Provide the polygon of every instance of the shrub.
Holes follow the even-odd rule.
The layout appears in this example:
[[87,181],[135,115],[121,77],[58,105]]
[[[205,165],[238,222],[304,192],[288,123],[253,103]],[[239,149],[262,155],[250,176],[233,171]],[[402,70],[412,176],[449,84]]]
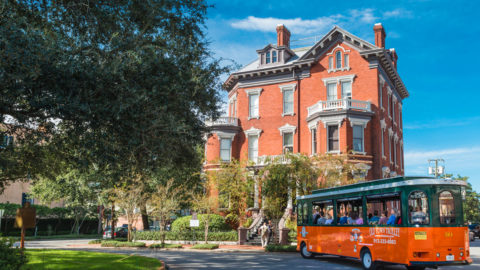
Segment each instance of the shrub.
[[150,248],[182,248],[184,247],[180,244],[168,244],[164,243],[163,245],[161,244],[153,244],[148,247]]
[[296,250],[296,246],[286,245],[268,245],[265,247],[265,251],[270,252],[297,252]]
[[[222,216],[215,214],[210,214],[209,223],[209,230],[214,231],[225,231],[230,229],[228,225],[226,224],[224,219]],[[191,216],[185,216],[176,219],[171,225],[172,231],[177,232],[183,232],[191,230],[190,226],[190,222]],[[205,227],[206,214],[198,214],[199,223],[199,227],[195,228],[195,230],[199,230],[204,231]]]
[[253,220],[250,216],[249,219],[248,217],[243,225],[244,228],[249,228],[253,222]]
[[289,242],[297,242],[297,232],[295,231],[289,231],[288,236]]
[[125,242],[110,240],[106,240],[108,241],[102,241],[101,244],[102,247],[144,247],[147,245],[143,242]]
[[239,219],[238,215],[231,213],[229,213],[225,218],[225,223],[227,223],[230,227],[230,228],[234,230],[238,229],[239,225]]
[[102,240],[100,239],[94,239],[96,240],[92,240],[87,243],[89,244],[101,244],[102,242]]
[[197,244],[193,246],[192,249],[208,249],[210,250],[215,249],[216,249],[220,246],[217,244]]
[[287,219],[285,223],[285,227],[289,229],[290,229],[290,231],[298,232],[297,231],[297,226],[296,219],[295,219],[289,218],[291,219]]
[[0,238],[0,269],[11,269],[13,270],[20,269],[23,265],[27,263],[27,259],[21,249],[17,248],[13,248],[14,239],[8,239]]
[[[204,240],[204,231],[195,230],[195,236],[190,230],[182,232],[175,232],[171,231],[167,232],[166,231],[165,240],[184,240],[188,241],[199,240]],[[208,237],[208,241],[238,241],[238,235],[237,231],[227,231],[225,232],[209,232]],[[161,233],[158,231],[143,231],[135,233],[135,239],[138,240],[157,240],[157,241],[161,240]]]

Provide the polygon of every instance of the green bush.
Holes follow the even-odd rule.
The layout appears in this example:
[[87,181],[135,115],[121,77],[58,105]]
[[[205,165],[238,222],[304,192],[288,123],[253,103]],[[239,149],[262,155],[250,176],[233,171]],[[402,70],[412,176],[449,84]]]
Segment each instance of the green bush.
[[[222,216],[215,214],[210,214],[209,221],[209,230],[214,231],[226,231],[230,229],[228,225],[226,224],[224,219]],[[173,232],[183,232],[191,230],[190,223],[191,216],[185,216],[176,219],[171,226]],[[195,230],[199,230],[204,231],[205,226],[206,214],[198,214],[199,223],[199,227],[195,228]]]
[[249,219],[248,217],[243,225],[244,228],[249,228],[253,222],[253,220],[250,216]]
[[101,244],[102,243],[102,239],[94,239],[96,240],[92,240],[87,243],[89,244]]
[[297,231],[297,226],[296,219],[287,219],[285,223],[285,227],[289,229],[290,229],[290,231],[298,232]]
[[159,243],[157,244],[153,244],[148,247],[151,248],[182,248],[184,247],[180,244],[170,244],[164,243],[163,245]]
[[192,249],[208,249],[210,250],[215,249],[216,249],[220,246],[217,244],[197,244],[193,246]]
[[[204,240],[204,231],[195,230],[195,238],[192,232],[189,230],[182,232],[172,232],[174,231],[165,232],[165,240],[178,241],[185,240],[183,241]],[[208,232],[208,241],[238,241],[238,235],[237,231],[228,231],[224,232]],[[135,236],[134,236],[136,240],[157,240],[157,241],[161,240],[161,232],[157,231],[141,231],[135,232]]]
[[20,269],[23,265],[27,263],[27,257],[23,254],[21,249],[17,248],[13,248],[14,239],[10,239],[0,238],[0,268],[2,269],[13,270]]
[[289,231],[288,236],[289,242],[296,242],[297,240],[297,232],[295,231]]
[[286,245],[268,245],[265,247],[265,251],[270,252],[296,252],[296,246]]
[[234,230],[238,229],[239,225],[239,219],[238,215],[231,213],[229,213],[225,218],[225,223],[227,223],[230,227],[230,228]]
[[110,240],[105,240],[107,241],[102,241],[101,244],[102,247],[144,247],[147,245],[143,242],[126,242]]

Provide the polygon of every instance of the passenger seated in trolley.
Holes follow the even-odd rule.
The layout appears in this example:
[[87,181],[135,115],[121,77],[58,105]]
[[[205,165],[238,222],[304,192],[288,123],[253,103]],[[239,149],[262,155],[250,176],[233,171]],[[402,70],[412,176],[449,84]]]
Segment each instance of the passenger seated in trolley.
[[387,215],[388,217],[388,211],[384,211],[381,216],[380,221],[379,219],[378,225],[386,225],[386,224],[388,220]]
[[378,215],[378,210],[374,210],[374,212],[373,216],[371,212],[369,215],[369,224],[375,225],[373,224],[378,224],[378,223],[380,219],[380,217]]
[[322,211],[320,211],[320,218],[319,216],[317,223],[315,224],[324,225],[326,221],[326,218],[324,216],[324,212]]
[[[331,214],[329,213],[327,213],[327,218],[325,222],[325,225],[329,225],[332,224],[333,220],[333,218]],[[332,210],[331,210],[332,212],[334,211]]]
[[319,206],[315,206],[314,211],[313,209],[312,219],[314,223],[315,224],[316,224],[319,217]]
[[397,212],[395,208],[392,208],[391,210],[391,214],[386,223],[386,225],[395,225],[396,223],[397,216],[396,215]]

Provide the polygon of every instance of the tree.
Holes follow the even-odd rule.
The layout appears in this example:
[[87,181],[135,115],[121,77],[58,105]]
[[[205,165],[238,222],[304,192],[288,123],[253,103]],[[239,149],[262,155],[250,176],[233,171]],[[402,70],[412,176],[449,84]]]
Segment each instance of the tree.
[[88,214],[92,214],[91,209],[97,205],[98,198],[97,195],[92,188],[88,185],[89,181],[84,178],[89,178],[89,175],[80,173],[78,170],[72,170],[68,172],[60,175],[53,179],[47,178],[39,178],[32,187],[31,193],[34,197],[39,199],[43,203],[49,203],[63,201],[65,206],[72,209],[73,211],[75,221],[71,231],[79,235],[80,228]]
[[244,164],[236,160],[233,160],[229,163],[222,163],[220,170],[206,174],[210,178],[210,182],[214,184],[219,194],[219,202],[223,205],[228,205],[229,216],[230,214],[239,221],[239,225],[242,225],[245,219],[247,203],[248,191],[251,187],[252,181]]
[[170,179],[163,185],[157,185],[155,191],[151,196],[149,200],[149,205],[152,210],[152,214],[160,219],[160,225],[161,243],[163,247],[165,237],[165,227],[167,223],[175,213],[176,210],[180,209],[180,199],[184,189],[180,187],[175,187],[175,183],[174,179]]
[[279,219],[284,213],[287,206],[291,203],[293,194],[302,195],[307,194],[317,187],[318,175],[318,168],[309,157],[302,154],[293,154],[287,153],[286,155],[275,159],[269,160],[267,164],[260,173],[262,176],[262,193],[265,198],[265,202],[263,202],[265,213],[270,217],[274,219]]
[[203,30],[208,6],[202,1],[163,1],[159,0],[147,1],[59,1],[11,0],[0,3],[0,83],[0,124],[7,134],[15,134],[20,146],[15,157],[0,155],[0,182],[26,179],[36,169],[46,169],[36,165],[39,158],[28,160],[47,143],[61,141],[76,150],[76,158],[83,164],[95,163],[101,169],[113,166],[116,174],[115,180],[125,180],[127,175],[147,175],[157,168],[169,164],[179,165],[186,164],[195,154],[195,146],[201,144],[205,118],[219,116],[219,76],[228,70],[222,67],[217,60],[212,58]]
[[325,154],[321,155],[316,155],[314,158],[314,163],[318,169],[319,177],[320,175],[319,187],[324,188],[334,187],[356,183],[356,182],[365,180],[366,175],[364,169],[359,164],[361,163],[353,163],[349,158],[348,154]]
[[216,185],[212,181],[207,178],[203,183],[202,181],[203,190],[199,192],[192,192],[191,197],[192,209],[198,213],[202,213],[206,215],[205,221],[204,238],[205,243],[208,243],[208,238],[209,226],[210,216],[213,212],[213,211],[217,204],[216,200],[212,195],[211,197],[210,190]]
[[465,189],[465,198],[463,201],[463,206],[464,218],[465,222],[480,223],[480,194],[473,190],[472,184],[468,182],[469,177],[458,175],[455,177],[451,174],[446,174],[444,178],[451,178],[457,180],[462,180],[467,182],[467,185]]
[[143,202],[147,199],[144,193],[145,185],[142,178],[134,176],[127,181],[129,182],[124,182],[111,190],[111,199],[123,212],[127,216],[128,230],[128,234],[127,238],[129,242],[132,241],[133,236],[132,232],[132,228],[133,221],[137,220],[140,214],[139,209]]

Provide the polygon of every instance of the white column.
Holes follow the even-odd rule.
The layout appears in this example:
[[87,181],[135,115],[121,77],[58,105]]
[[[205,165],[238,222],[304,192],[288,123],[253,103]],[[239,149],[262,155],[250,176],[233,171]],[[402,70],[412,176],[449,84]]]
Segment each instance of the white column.
[[254,178],[254,208],[258,209],[259,207],[259,189],[258,180],[258,176],[255,175]]

